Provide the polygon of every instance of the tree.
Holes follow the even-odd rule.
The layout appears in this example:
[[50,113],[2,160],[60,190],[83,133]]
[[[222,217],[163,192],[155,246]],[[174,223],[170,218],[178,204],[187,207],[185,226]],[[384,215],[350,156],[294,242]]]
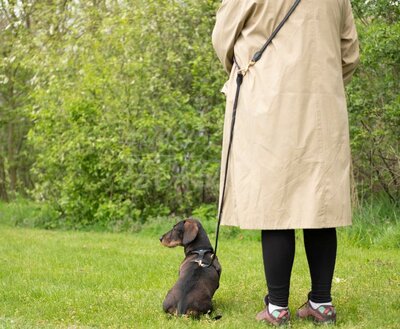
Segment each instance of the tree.
[[382,191],[396,204],[400,199],[400,145],[399,141],[400,129],[400,2],[388,0],[362,1],[353,1],[353,7],[358,23],[358,29],[361,45],[361,63],[355,78],[349,89],[349,104],[350,122],[355,175],[360,193],[363,197]]

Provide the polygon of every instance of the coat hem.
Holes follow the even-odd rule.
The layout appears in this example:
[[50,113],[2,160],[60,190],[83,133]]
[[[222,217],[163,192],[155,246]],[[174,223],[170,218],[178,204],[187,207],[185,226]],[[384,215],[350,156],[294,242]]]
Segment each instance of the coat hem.
[[243,230],[275,230],[296,229],[315,229],[334,228],[338,228],[342,227],[351,226],[352,222],[348,223],[329,225],[290,225],[285,227],[279,226],[280,227],[274,226],[266,226],[260,227],[262,226],[253,227],[255,226],[249,227],[247,227],[243,225],[229,224],[221,223],[221,226],[237,227]]

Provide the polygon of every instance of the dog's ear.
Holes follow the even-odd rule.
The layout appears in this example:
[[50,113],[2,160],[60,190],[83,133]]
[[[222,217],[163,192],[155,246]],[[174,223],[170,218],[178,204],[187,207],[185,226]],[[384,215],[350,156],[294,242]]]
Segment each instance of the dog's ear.
[[193,221],[186,220],[184,224],[184,229],[183,240],[182,242],[184,246],[192,242],[196,237],[199,229],[197,223]]

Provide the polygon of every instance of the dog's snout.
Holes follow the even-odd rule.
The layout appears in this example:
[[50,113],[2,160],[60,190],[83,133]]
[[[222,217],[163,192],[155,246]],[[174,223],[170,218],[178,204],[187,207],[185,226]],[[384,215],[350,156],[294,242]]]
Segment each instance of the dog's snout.
[[159,242],[162,242],[163,236],[160,236],[159,240],[161,241]]

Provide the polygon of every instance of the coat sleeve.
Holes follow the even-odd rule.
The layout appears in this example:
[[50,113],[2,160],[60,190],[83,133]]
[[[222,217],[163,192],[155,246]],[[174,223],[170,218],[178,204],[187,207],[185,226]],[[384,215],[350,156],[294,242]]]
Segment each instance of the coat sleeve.
[[356,68],[359,62],[359,47],[358,38],[351,7],[350,0],[344,0],[342,28],[341,31],[341,46],[342,68],[343,79],[345,85],[349,83]]
[[233,65],[234,47],[235,43],[241,32],[246,22],[246,20],[249,16],[254,8],[255,2],[247,0],[223,0],[216,16],[216,23],[212,35],[212,43],[218,57],[229,75]]

